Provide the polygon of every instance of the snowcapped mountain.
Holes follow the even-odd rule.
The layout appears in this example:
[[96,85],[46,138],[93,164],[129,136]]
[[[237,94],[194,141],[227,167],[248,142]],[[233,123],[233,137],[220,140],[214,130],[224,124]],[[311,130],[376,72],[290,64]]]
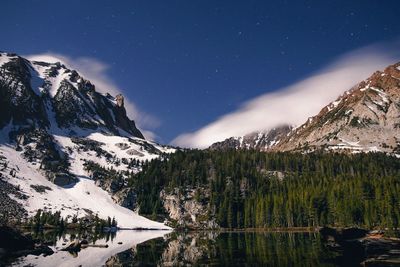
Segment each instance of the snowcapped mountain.
[[154,222],[135,214],[135,193],[124,186],[124,175],[116,181],[102,177],[96,172],[89,172],[87,165],[92,164],[108,170],[136,172],[140,170],[141,162],[158,157],[164,153],[173,153],[175,149],[146,140],[133,121],[127,117],[123,95],[114,96],[97,92],[93,84],[79,75],[77,71],[69,69],[61,63],[52,63],[31,61],[14,54],[0,53],[0,180],[4,185],[0,191],[0,201],[11,205],[3,205],[2,214],[16,212],[16,217],[31,216],[37,209],[60,210],[63,216],[72,215],[83,216],[90,212],[104,218],[115,216],[121,227],[167,228],[162,224]]
[[400,63],[388,66],[384,71],[377,71],[370,77],[346,92],[335,101],[331,103],[322,109],[319,114],[309,119],[302,125],[293,130],[290,134],[279,142],[273,149],[282,151],[293,150],[312,150],[318,148],[323,148],[336,151],[341,150],[356,152],[380,151],[384,152],[400,154]]
[[346,92],[335,101],[327,105],[315,116],[308,119],[303,125],[293,128],[286,126],[259,133],[254,133],[240,137],[233,137],[211,145],[210,149],[243,148],[253,148],[262,150],[277,151],[312,151],[316,149],[325,149],[331,151],[366,152],[373,151],[380,151],[389,153],[400,154],[400,63],[388,66],[384,71],[378,71]]
[[210,149],[218,150],[233,149],[252,149],[267,150],[279,143],[281,139],[285,137],[291,131],[292,127],[287,125],[284,125],[279,127],[274,128],[268,131],[262,131],[249,134],[239,137],[232,137],[220,142],[213,143],[210,147]]
[[119,95],[114,98],[109,95],[103,95],[95,91],[94,85],[79,75],[75,70],[71,70],[59,63],[31,62],[14,54],[8,54],[2,53],[0,60],[0,83],[2,87],[2,111],[0,119],[0,125],[4,126],[12,120],[14,125],[34,125],[52,127],[56,126],[63,129],[69,129],[71,134],[74,134],[74,129],[88,129],[107,132],[117,135],[127,135],[144,139],[142,133],[136,128],[135,123],[126,116],[123,96]]

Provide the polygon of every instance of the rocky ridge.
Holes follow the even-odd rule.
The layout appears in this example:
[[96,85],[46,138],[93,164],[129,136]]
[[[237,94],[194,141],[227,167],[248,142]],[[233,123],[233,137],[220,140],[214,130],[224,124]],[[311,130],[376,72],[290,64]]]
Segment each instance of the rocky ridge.
[[328,150],[341,151],[361,152],[378,151],[398,154],[400,151],[400,63],[389,66],[383,71],[377,71],[370,77],[346,92],[335,101],[325,107],[315,116],[308,119],[307,122],[295,129],[277,145],[273,147],[273,150],[281,151],[296,150],[312,150],[320,148],[324,148]]

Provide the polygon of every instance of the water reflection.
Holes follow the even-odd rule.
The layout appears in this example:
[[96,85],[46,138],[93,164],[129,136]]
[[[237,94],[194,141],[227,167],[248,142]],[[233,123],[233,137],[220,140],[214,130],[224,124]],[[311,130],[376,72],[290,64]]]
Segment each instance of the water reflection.
[[[171,231],[120,231],[115,234],[107,233],[109,234],[99,233],[88,236],[81,236],[86,234],[70,232],[58,234],[53,232],[41,233],[38,234],[50,239],[47,244],[56,252],[48,257],[28,255],[19,259],[11,265],[13,266],[58,266],[62,267],[81,266],[104,266],[106,262],[114,256],[122,252],[132,250],[134,251],[137,245],[146,241],[164,236]],[[107,245],[107,247],[89,247],[81,249],[77,254],[59,250],[62,248],[70,241],[74,240],[76,238],[87,238],[91,244],[98,245]]]
[[[29,264],[35,266],[166,266],[337,266],[333,261],[337,255],[333,255],[322,243],[318,233],[291,233],[283,232],[279,233],[263,232],[225,232],[219,233],[203,231],[183,233],[163,231],[120,231],[115,234],[99,234],[89,238],[81,233],[55,234],[43,233],[38,237],[46,239],[57,252],[51,256],[45,257],[28,256],[19,260],[15,265],[22,266]],[[81,250],[76,255],[60,250],[66,242],[74,238],[88,238],[92,244],[107,244],[108,248],[89,247]]]
[[336,256],[327,250],[321,242],[318,234],[314,233],[291,233],[241,232],[221,233],[201,232],[179,233],[174,232],[166,236],[166,239],[159,239],[151,240],[137,246],[135,253],[130,253],[130,258],[125,251],[113,257],[119,260],[113,262],[120,266],[154,265],[163,266],[338,266],[332,262]]

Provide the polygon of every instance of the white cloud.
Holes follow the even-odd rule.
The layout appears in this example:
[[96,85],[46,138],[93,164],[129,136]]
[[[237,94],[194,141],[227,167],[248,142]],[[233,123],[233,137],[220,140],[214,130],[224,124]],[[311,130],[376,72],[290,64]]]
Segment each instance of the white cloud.
[[322,70],[305,79],[287,87],[268,93],[264,94],[245,103],[235,111],[219,118],[213,122],[192,133],[185,133],[180,135],[172,141],[173,144],[184,147],[190,147],[203,148],[207,147],[213,143],[234,136],[241,136],[256,131],[267,130],[282,124],[300,125],[305,122],[308,117],[315,115],[325,106],[354,85],[370,76],[373,72],[396,62],[400,58],[398,52],[395,52],[396,45],[381,44],[362,48],[344,55]]
[[127,98],[122,89],[111,79],[107,73],[109,66],[105,63],[94,58],[85,57],[73,58],[60,54],[48,52],[48,53],[39,54],[24,56],[33,61],[41,61],[53,63],[57,62],[61,62],[69,68],[76,70],[86,79],[92,82],[95,86],[97,91],[103,93],[109,93],[114,96],[121,93],[125,98],[125,107],[130,118],[135,120],[135,122],[147,139],[153,140],[156,136],[153,132],[146,130],[142,130],[142,128],[148,128],[152,129],[156,128],[160,125],[160,121],[158,119],[151,115],[139,110],[133,102]]

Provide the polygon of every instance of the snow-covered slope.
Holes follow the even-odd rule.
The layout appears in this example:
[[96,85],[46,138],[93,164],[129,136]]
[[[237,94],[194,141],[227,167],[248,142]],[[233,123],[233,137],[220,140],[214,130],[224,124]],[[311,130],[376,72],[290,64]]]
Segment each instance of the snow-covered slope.
[[[29,197],[27,200],[17,200],[24,206],[28,212],[29,216],[33,216],[38,209],[42,209],[54,212],[59,210],[63,216],[71,216],[84,214],[86,209],[91,211],[95,214],[97,213],[100,218],[105,218],[113,216],[117,219],[119,228],[156,228],[169,229],[162,224],[151,221],[139,215],[128,209],[114,203],[109,193],[96,186],[94,181],[84,176],[80,176],[77,183],[62,187],[58,186],[51,182],[38,170],[36,166],[26,161],[19,152],[12,147],[3,144],[0,148],[0,155],[6,157],[7,167],[1,171],[4,177],[8,177],[6,181],[19,187],[20,190]],[[33,188],[40,186],[45,189],[43,193],[37,191]],[[13,170],[13,174],[11,177],[7,175]]]
[[[88,173],[85,169],[85,164],[91,162],[106,169],[121,171],[122,180],[130,173],[140,171],[141,162],[159,157],[162,153],[173,153],[175,149],[146,140],[133,121],[127,117],[122,94],[115,97],[98,93],[93,85],[76,72],[59,63],[31,62],[14,54],[0,53],[0,179],[16,186],[29,199],[16,199],[28,212],[29,217],[38,209],[60,210],[63,216],[73,215],[84,216],[90,211],[102,218],[115,217],[120,227],[129,228],[167,228],[162,224],[148,220],[131,210],[118,205],[112,193],[119,193],[118,200],[131,203],[135,201],[135,194],[125,189],[123,183],[119,183],[119,188],[107,192],[96,183],[96,173]],[[47,188],[44,190],[37,190],[37,188]]]

